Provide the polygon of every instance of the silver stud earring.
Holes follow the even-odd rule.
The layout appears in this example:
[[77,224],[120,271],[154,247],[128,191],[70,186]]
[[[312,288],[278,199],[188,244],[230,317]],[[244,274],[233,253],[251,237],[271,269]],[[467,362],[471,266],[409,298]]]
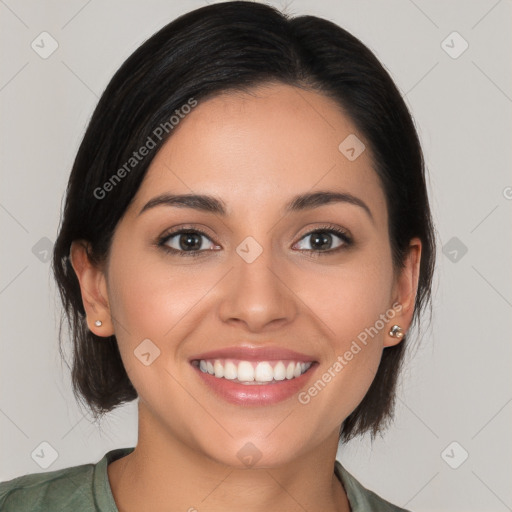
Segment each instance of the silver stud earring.
[[96,319],[95,324],[97,327],[101,327],[102,326],[102,322],[101,320],[97,320]]
[[398,338],[399,339],[403,337],[404,335],[403,329],[399,326],[394,324],[389,332],[389,335],[392,337]]

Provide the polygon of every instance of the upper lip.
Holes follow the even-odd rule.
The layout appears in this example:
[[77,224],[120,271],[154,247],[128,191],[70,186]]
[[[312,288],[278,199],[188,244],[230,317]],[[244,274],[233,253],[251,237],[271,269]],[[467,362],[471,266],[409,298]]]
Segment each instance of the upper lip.
[[202,353],[191,357],[189,361],[200,360],[227,359],[234,359],[250,361],[292,360],[302,362],[311,362],[315,361],[314,357],[291,350],[272,346],[261,347],[243,346],[233,346]]

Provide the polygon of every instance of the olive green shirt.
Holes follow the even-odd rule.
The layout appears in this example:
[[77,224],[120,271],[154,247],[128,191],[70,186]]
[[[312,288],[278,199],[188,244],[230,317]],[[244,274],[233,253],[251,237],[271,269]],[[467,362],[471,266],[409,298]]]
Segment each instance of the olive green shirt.
[[[117,449],[107,452],[103,458],[95,464],[91,463],[44,473],[34,473],[18,477],[6,482],[0,482],[0,511],[5,512],[62,512],[66,511],[81,512],[118,512],[109,483],[107,469],[108,464],[132,452],[134,447]],[[404,509],[394,506],[360,484],[340,463],[336,460],[335,473],[345,488],[352,512],[409,512]]]

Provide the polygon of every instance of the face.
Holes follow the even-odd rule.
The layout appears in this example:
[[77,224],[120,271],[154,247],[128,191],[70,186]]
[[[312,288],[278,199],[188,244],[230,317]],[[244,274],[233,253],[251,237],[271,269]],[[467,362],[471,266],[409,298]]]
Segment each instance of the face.
[[[416,282],[414,261],[399,277],[393,274],[385,197],[364,138],[333,101],[321,95],[281,84],[254,89],[251,94],[227,93],[198,104],[183,120],[152,162],[143,183],[115,231],[106,266],[95,277],[104,305],[89,298],[90,328],[100,335],[116,334],[124,366],[136,390],[147,421],[186,446],[217,461],[234,466],[244,465],[243,455],[254,456],[258,466],[272,467],[313,451],[328,440],[337,439],[340,425],[361,401],[375,376],[384,347],[400,342],[387,333],[396,322],[406,330],[411,317]],[[211,211],[199,202],[171,202],[170,195],[210,195],[218,209]],[[350,136],[366,144],[366,148],[357,158],[340,143]],[[93,322],[102,313],[109,323],[98,329]],[[340,196],[317,195],[292,203],[297,196],[308,195],[323,192]]]

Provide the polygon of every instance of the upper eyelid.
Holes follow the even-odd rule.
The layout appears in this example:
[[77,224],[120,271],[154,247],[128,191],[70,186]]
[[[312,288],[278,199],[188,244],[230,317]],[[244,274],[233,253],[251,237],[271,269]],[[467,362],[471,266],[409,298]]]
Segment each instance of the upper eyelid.
[[165,232],[158,238],[161,240],[165,240],[176,236],[180,234],[192,232],[193,233],[197,233],[208,238],[213,242],[212,237],[204,230],[200,228],[186,227],[179,227],[181,228],[172,229]]

